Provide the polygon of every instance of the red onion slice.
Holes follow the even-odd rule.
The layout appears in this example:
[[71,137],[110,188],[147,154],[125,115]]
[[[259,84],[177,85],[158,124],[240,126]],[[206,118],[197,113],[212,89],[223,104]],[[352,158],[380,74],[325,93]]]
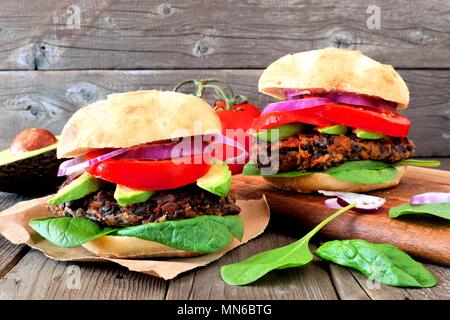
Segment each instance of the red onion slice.
[[443,203],[450,202],[450,193],[438,192],[429,192],[427,193],[419,194],[412,197],[410,203],[413,204],[426,204],[439,203]]
[[339,209],[344,208],[337,202],[338,198],[331,198],[326,200],[325,199],[325,204],[328,208],[335,209]]
[[[206,146],[207,144],[201,140],[199,142],[196,142],[194,137],[194,144],[191,139],[188,144],[186,149],[184,143],[180,145],[180,142],[173,142],[157,144],[153,144],[147,145],[140,147],[136,147],[128,149],[128,151],[122,154],[120,158],[128,158],[144,160],[159,160],[170,159],[178,157],[187,157],[193,155],[201,154]],[[182,146],[180,148],[178,146]]]
[[224,135],[220,134],[217,134],[213,135],[209,135],[208,137],[213,140],[211,142],[204,150],[205,153],[211,153],[215,148],[217,144],[223,144],[231,146],[237,148],[241,153],[235,157],[227,159],[224,163],[231,164],[244,164],[248,154],[244,146],[236,141]]
[[261,114],[263,115],[268,113],[277,111],[279,112],[296,110],[309,108],[326,104],[333,102],[329,99],[325,98],[306,98],[293,100],[289,100],[278,102],[268,104],[264,109]]
[[386,201],[384,198],[377,197],[368,195],[348,192],[340,192],[320,190],[318,192],[326,196],[337,197],[337,202],[340,206],[344,207],[352,203],[356,203],[355,209],[357,209],[360,211],[375,211],[381,207]]
[[88,160],[83,157],[76,158],[63,162],[60,166],[58,172],[58,176],[72,175],[77,174],[81,172],[86,168],[90,166],[108,159],[119,155],[126,152],[129,149],[121,148]]
[[387,109],[391,111],[395,111],[396,103],[390,102],[384,100],[355,94],[347,93],[343,93],[331,92],[326,97],[336,102],[338,102],[352,105],[372,107],[381,108]]
[[209,153],[214,150],[214,146],[210,143],[209,146],[205,140],[214,138],[214,142],[220,143],[232,146],[242,151],[237,157],[227,159],[226,163],[244,163],[247,156],[247,153],[244,146],[234,140],[220,134],[204,136],[200,144],[195,142],[190,144],[191,148],[178,148],[184,141],[159,144],[148,145],[140,147],[125,148],[117,149],[86,161],[84,156],[65,161],[60,166],[58,172],[58,176],[66,176],[77,175],[81,173],[88,167],[103,161],[120,155],[124,158],[129,158],[147,160],[159,160],[179,158],[202,153]]

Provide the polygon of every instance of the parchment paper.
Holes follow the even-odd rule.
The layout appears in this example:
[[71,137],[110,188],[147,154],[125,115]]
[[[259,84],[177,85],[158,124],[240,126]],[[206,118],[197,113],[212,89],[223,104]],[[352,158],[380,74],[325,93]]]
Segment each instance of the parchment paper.
[[46,207],[46,202],[51,196],[21,202],[5,210],[0,213],[0,234],[16,245],[24,243],[31,247],[41,251],[49,258],[60,261],[91,261],[96,262],[111,261],[126,267],[130,270],[140,272],[159,277],[167,280],[175,277],[179,274],[198,267],[204,266],[218,259],[226,253],[236,247],[245,243],[261,234],[268,224],[270,215],[269,209],[265,197],[258,200],[238,200],[237,203],[241,208],[240,216],[244,222],[244,235],[241,243],[236,239],[227,247],[215,253],[191,258],[173,258],[162,260],[150,260],[114,259],[99,257],[82,247],[72,248],[60,248],[45,240],[30,227],[28,226],[28,222],[33,218],[51,216]]

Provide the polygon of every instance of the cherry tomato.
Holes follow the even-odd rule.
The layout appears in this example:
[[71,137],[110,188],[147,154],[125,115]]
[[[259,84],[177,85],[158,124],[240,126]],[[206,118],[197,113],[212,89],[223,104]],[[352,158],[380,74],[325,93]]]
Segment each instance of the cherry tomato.
[[[241,173],[244,165],[248,159],[251,142],[251,136],[249,133],[252,123],[260,114],[260,110],[254,105],[247,103],[240,104],[232,106],[230,110],[226,110],[226,103],[221,101],[216,103],[215,106],[216,111],[221,121],[222,127],[222,134],[242,144],[247,152],[247,156],[243,162],[244,163],[230,163],[228,165],[233,175]],[[234,156],[238,156],[242,151],[236,150],[234,147],[226,145],[218,145],[215,147],[222,151],[221,155],[218,154],[215,156],[224,161]],[[241,136],[243,133],[244,137]]]
[[[213,106],[217,114],[221,121],[222,129],[222,134],[244,146],[247,153],[247,157],[242,159],[242,163],[227,163],[233,174],[241,173],[244,165],[248,159],[251,137],[249,132],[254,119],[260,116],[260,110],[254,105],[247,103],[247,98],[243,96],[234,94],[233,90],[229,84],[222,80],[213,78],[196,80],[192,79],[183,81],[177,84],[173,90],[178,91],[186,85],[194,86],[195,91],[195,95],[199,97],[203,97],[205,89],[212,89],[216,100]],[[232,146],[220,144],[214,144],[216,152],[212,153],[214,157],[224,161],[237,157],[237,156],[243,153]]]
[[[210,165],[204,162],[202,155],[198,155],[183,159],[191,163],[177,163],[173,160],[148,161],[132,159],[117,159],[111,158],[91,166],[86,169],[90,174],[98,178],[134,189],[141,190],[164,190],[178,188],[194,182],[208,172]],[[102,152],[94,152],[89,154],[89,158],[97,157]]]

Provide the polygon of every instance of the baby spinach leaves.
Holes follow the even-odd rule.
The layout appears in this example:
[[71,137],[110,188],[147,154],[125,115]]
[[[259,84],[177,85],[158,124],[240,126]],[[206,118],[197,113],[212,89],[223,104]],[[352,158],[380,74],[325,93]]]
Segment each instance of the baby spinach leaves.
[[234,237],[241,240],[243,236],[244,228],[242,220],[236,216],[219,216],[205,215],[194,218],[133,226],[120,229],[116,229],[102,226],[96,222],[85,218],[57,217],[32,219],[29,224],[37,232],[43,237],[54,244],[60,247],[70,248],[79,246],[87,242],[108,234],[116,236],[124,236],[135,237],[161,243],[177,249],[205,253],[215,252],[229,245]]
[[208,253],[215,252],[227,246],[232,242],[233,236],[241,241],[243,234],[243,222],[239,217],[233,216],[211,216],[205,215],[194,218],[156,223],[152,223],[129,227],[118,230],[114,235],[135,237],[165,244],[173,248],[190,251],[204,253]]
[[80,217],[73,218],[69,217],[58,217],[60,218],[51,217],[49,218],[38,218],[32,219],[29,223],[30,226],[43,237],[59,247],[70,248],[79,246],[87,242],[111,233],[115,231],[116,229],[101,226],[97,223],[88,219]]
[[329,222],[341,214],[354,207],[356,205],[352,204],[341,209],[324,220],[311,231],[302,238],[291,244],[285,246],[260,253],[245,260],[229,265],[221,267],[221,276],[224,281],[231,285],[245,285],[254,282],[269,272],[276,269],[282,269],[302,266],[308,264],[313,258],[308,245],[311,238]]
[[368,242],[364,240],[355,239],[342,241],[336,240],[327,242],[321,246],[315,251],[316,255],[325,260],[333,262],[340,265],[353,268],[361,272],[371,280],[384,284],[393,286],[410,287],[431,287],[437,284],[436,277],[420,263],[413,260],[410,256],[391,244],[376,244]]
[[389,216],[392,218],[396,218],[403,215],[408,215],[412,214],[417,215],[432,215],[449,220],[450,220],[450,203],[445,203],[421,204],[410,204],[408,203],[393,207],[389,211]]
[[386,183],[394,179],[397,175],[397,170],[392,164],[388,164],[380,161],[366,160],[362,160],[360,161],[347,161],[340,165],[324,171],[312,170],[297,171],[283,172],[270,175],[263,175],[258,167],[256,163],[248,163],[244,166],[243,175],[248,176],[256,176],[260,175],[262,176],[286,178],[291,177],[297,177],[319,172],[325,173],[341,180],[360,183],[370,183],[377,184]]

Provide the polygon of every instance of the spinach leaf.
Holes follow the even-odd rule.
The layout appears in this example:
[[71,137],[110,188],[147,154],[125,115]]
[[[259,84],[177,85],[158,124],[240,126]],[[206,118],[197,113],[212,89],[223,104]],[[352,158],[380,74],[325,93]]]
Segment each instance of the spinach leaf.
[[295,177],[307,175],[316,172],[320,172],[318,171],[312,170],[298,171],[294,171],[278,173],[269,175],[265,175],[261,173],[260,168],[256,165],[258,164],[254,163],[248,162],[244,167],[242,173],[242,175],[247,176],[256,176],[277,177]]
[[409,204],[409,203],[393,207],[389,211],[389,216],[392,218],[396,218],[402,215],[415,214],[419,215],[422,214],[426,215],[427,214],[432,215],[449,220],[450,220],[450,203],[445,203],[421,204]]
[[372,184],[379,184],[386,183],[394,179],[397,175],[397,171],[395,167],[386,167],[382,169],[369,169],[351,170],[345,171],[325,172],[328,174],[338,179],[350,182]]
[[248,163],[244,166],[242,174],[246,176],[286,177],[284,178],[304,176],[313,173],[322,172],[330,175],[338,179],[351,182],[366,183],[371,183],[375,184],[388,182],[394,179],[397,174],[397,170],[392,165],[380,161],[366,160],[362,160],[360,161],[351,161],[345,162],[339,166],[333,167],[325,171],[313,170],[295,171],[285,172],[269,175],[262,175],[258,166],[254,163]]
[[333,167],[327,170],[326,172],[327,174],[331,174],[344,171],[363,170],[374,170],[383,169],[392,165],[380,161],[368,160],[362,160],[358,161],[348,161],[343,163],[338,166]]
[[38,218],[30,220],[29,225],[38,233],[43,237],[52,243],[60,247],[69,248],[80,246],[82,244],[113,232],[117,229],[101,226],[96,222],[86,218],[78,217],[74,218],[68,217],[51,217],[49,218]]
[[394,179],[397,174],[397,170],[392,165],[380,161],[366,160],[359,161],[348,161],[338,166],[329,169],[324,172],[338,179],[351,182],[362,183],[370,183],[375,184],[386,183]]
[[233,236],[239,240],[243,238],[244,226],[242,220],[236,216],[214,216],[206,215],[193,218],[134,226],[118,229],[106,227],[102,227],[96,222],[83,217],[75,218],[68,217],[56,218],[57,217],[32,219],[29,224],[37,232],[43,237],[57,246],[66,248],[79,246],[87,242],[108,234],[116,236],[129,236],[157,242],[182,250],[205,253],[216,252],[231,243]]
[[203,253],[208,253],[215,252],[227,246],[232,242],[233,236],[241,238],[243,234],[243,223],[238,216],[215,216],[205,215],[194,218],[156,223],[152,223],[128,227],[118,230],[113,234],[116,236],[125,236],[134,237],[161,243],[177,249]]
[[376,244],[368,242],[364,240],[355,239],[342,241],[336,240],[327,242],[321,246],[315,251],[316,255],[325,260],[330,261],[343,266],[354,268],[362,273],[371,280],[387,285],[406,287],[431,287],[437,284],[436,277],[420,263],[413,260],[410,256],[391,244]]
[[412,166],[431,167],[438,167],[441,165],[440,161],[435,160],[431,160],[413,159],[407,159],[395,163],[395,165],[407,165]]
[[302,238],[291,244],[264,252],[260,253],[240,262],[221,267],[221,276],[224,281],[231,285],[245,285],[254,282],[269,272],[276,269],[282,269],[302,266],[308,264],[313,258],[308,246],[310,239],[322,228],[329,222],[341,214],[356,206],[353,204],[341,209],[324,220],[311,231]]

